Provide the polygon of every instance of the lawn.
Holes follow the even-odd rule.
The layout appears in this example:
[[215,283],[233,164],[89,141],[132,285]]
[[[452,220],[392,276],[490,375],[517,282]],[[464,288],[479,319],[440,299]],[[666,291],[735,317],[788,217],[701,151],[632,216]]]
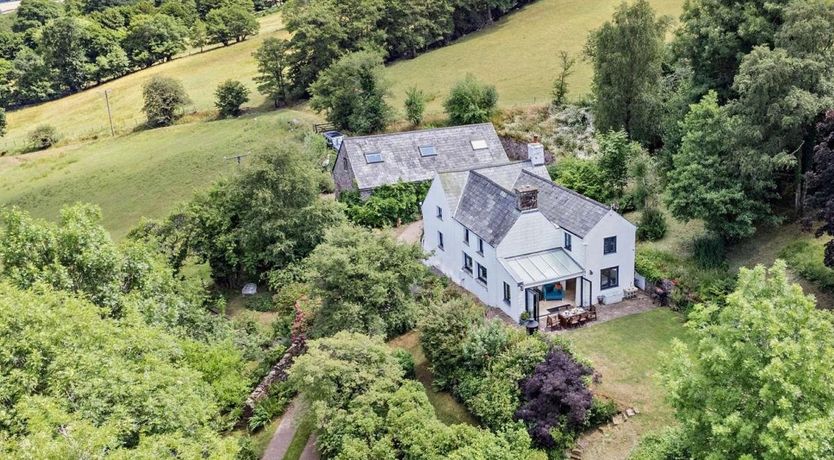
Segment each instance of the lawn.
[[[580,59],[589,32],[610,19],[620,0],[539,0],[521,10],[503,18],[491,27],[466,37],[453,44],[422,55],[415,59],[398,62],[388,68],[386,74],[392,84],[392,101],[397,109],[401,110],[406,90],[415,85],[435,98],[428,106],[428,113],[440,111],[442,101],[451,86],[469,72],[481,79],[495,85],[499,94],[499,104],[505,107],[549,101],[552,84],[559,67],[559,51],[564,50],[579,59],[570,80],[570,97],[577,98],[589,92],[592,73],[590,63]],[[683,0],[650,0],[657,13],[678,17],[682,9]]]
[[453,396],[446,392],[438,392],[432,386],[433,374],[429,368],[429,364],[420,344],[418,332],[412,331],[389,342],[390,346],[404,349],[410,353],[414,359],[416,377],[424,386],[429,400],[435,410],[437,418],[448,425],[462,423],[473,425],[478,425],[478,423],[462,404],[455,400]]
[[615,459],[625,459],[643,435],[674,423],[672,408],[665,401],[664,391],[656,377],[661,361],[661,353],[669,351],[672,338],[678,338],[686,342],[692,342],[691,334],[683,327],[683,318],[678,314],[667,309],[657,309],[643,313],[629,316],[568,332],[566,336],[580,354],[591,359],[595,368],[602,376],[602,383],[595,386],[594,391],[612,398],[625,407],[635,407],[640,411],[640,415],[613,429],[602,434],[595,432],[587,438],[590,444],[583,453],[583,457],[602,460]]
[[260,18],[261,30],[257,36],[241,43],[187,56],[146,69],[76,94],[57,100],[8,113],[9,132],[0,141],[0,152],[20,149],[24,145],[26,134],[40,124],[50,124],[56,127],[64,140],[88,139],[109,134],[108,120],[103,91],[109,90],[114,123],[119,132],[128,132],[145,121],[142,112],[142,84],[154,75],[165,75],[181,80],[192,101],[188,111],[206,111],[214,108],[214,91],[218,84],[228,79],[235,79],[243,82],[252,90],[251,101],[245,106],[254,107],[269,105],[265,98],[256,91],[253,78],[257,73],[256,64],[252,54],[267,36],[286,36],[279,13]]
[[[236,163],[223,158],[281,142],[300,140],[313,120],[309,115],[291,110],[251,115],[237,119],[185,124],[55,149],[39,153],[0,158],[0,205],[17,205],[38,217],[57,219],[59,210],[63,205],[81,201],[95,203],[103,209],[105,227],[119,240],[143,217],[159,218],[165,216],[180,203],[191,198],[196,191],[205,188],[217,179],[236,170]],[[304,121],[300,126],[294,126],[293,120]]]

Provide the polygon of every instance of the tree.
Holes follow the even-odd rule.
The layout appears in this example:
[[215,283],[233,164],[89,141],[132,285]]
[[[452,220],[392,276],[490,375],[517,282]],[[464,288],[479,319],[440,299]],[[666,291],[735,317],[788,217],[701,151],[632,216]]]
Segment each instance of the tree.
[[256,34],[259,29],[259,24],[251,9],[241,4],[235,3],[230,3],[223,7],[211,10],[207,15],[205,21],[208,37],[212,43],[221,43],[225,46],[229,45],[232,41],[239,42],[245,40],[248,36]]
[[743,126],[737,136],[744,151],[768,155],[782,162],[782,166],[792,165],[794,170],[793,181],[795,211],[800,212],[804,198],[803,174],[809,169],[813,156],[814,126],[826,109],[834,106],[834,54],[831,50],[834,45],[834,6],[815,0],[801,0],[788,5],[782,12],[785,21],[778,30],[775,41],[777,47],[758,46],[742,59],[732,89],[739,96],[728,104],[732,113],[738,116]]
[[830,312],[817,309],[813,297],[804,295],[800,286],[789,282],[784,262],[778,260],[772,268],[741,269],[736,290],[727,297],[724,307],[711,303],[697,305],[689,317],[689,327],[696,340],[691,349],[676,339],[671,356],[661,374],[682,430],[683,439],[693,458],[775,458],[784,460],[834,457],[834,446],[829,442],[834,436],[834,371],[829,364],[834,357],[834,323]]
[[468,74],[464,79],[456,83],[451,90],[449,95],[443,105],[449,118],[449,122],[454,125],[470,124],[487,122],[494,115],[497,105],[498,95],[494,86],[482,84],[472,75]]
[[411,290],[422,281],[426,274],[425,268],[421,262],[425,255],[419,247],[411,245],[401,245],[388,236],[375,234],[368,230],[348,225],[330,228],[326,233],[323,243],[312,252],[306,263],[313,292],[321,298],[323,304],[314,326],[315,333],[324,336],[343,330],[393,337],[415,327],[418,315],[418,305]]
[[320,112],[324,112],[327,120],[341,129],[358,134],[367,134],[383,131],[391,117],[391,109],[385,101],[388,86],[382,75],[382,58],[378,54],[362,51],[346,55],[324,71],[310,88],[312,96],[310,103],[312,108]]
[[593,63],[594,72],[592,87],[595,124],[600,131],[624,129],[632,139],[649,146],[658,144],[658,104],[657,97],[660,88],[661,68],[664,52],[664,39],[669,23],[668,17],[656,18],[654,10],[646,0],[638,0],[630,6],[624,3],[617,8],[612,22],[608,22],[590,34],[585,51]]
[[168,126],[181,117],[185,106],[190,101],[181,82],[170,77],[154,76],[143,85],[143,91],[144,103],[143,110],[147,117],[149,125],[153,127],[162,126]]
[[556,348],[550,350],[543,362],[537,365],[533,373],[520,382],[522,397],[522,403],[515,415],[526,424],[532,439],[540,446],[548,448],[561,447],[556,445],[552,432],[557,431],[579,432],[585,423],[592,404],[592,395],[586,381],[593,373],[593,369],[577,362],[570,354],[563,350]]
[[406,117],[414,126],[419,126],[422,122],[425,108],[426,96],[424,92],[415,87],[409,88],[406,93],[405,107]]
[[191,45],[199,48],[201,53],[204,51],[204,47],[209,44],[208,37],[208,31],[204,21],[197,19],[191,29]]
[[[252,155],[250,163],[234,179],[220,182],[207,192],[198,195],[180,212],[172,214],[157,233],[165,235],[177,234],[176,241],[188,248],[188,253],[210,266],[212,276],[219,285],[236,286],[243,281],[255,279],[272,270],[279,270],[306,257],[324,238],[325,229],[345,221],[341,203],[319,198],[320,171],[317,164],[293,147],[274,145]],[[174,258],[182,258],[181,250],[173,250]]]
[[44,25],[51,20],[60,17],[62,14],[61,5],[51,0],[22,0],[18,8],[15,13],[14,20],[12,24],[12,31],[19,33],[25,33],[32,29],[36,29]]
[[684,134],[680,150],[672,156],[673,167],[667,176],[668,207],[673,216],[686,221],[697,218],[703,220],[707,229],[715,232],[729,241],[751,236],[755,231],[757,223],[772,220],[772,214],[768,202],[772,194],[771,174],[774,166],[768,157],[761,155],[753,157],[739,155],[732,141],[737,131],[736,120],[729,116],[725,108],[719,107],[717,93],[709,92],[698,104],[693,105],[682,123]]
[[405,55],[413,57],[435,43],[450,37],[453,31],[452,13],[454,9],[452,2],[448,0],[420,1],[405,2],[394,0],[385,0],[385,12],[381,19],[381,28],[386,31],[386,48],[392,57]]
[[235,439],[224,439],[217,430],[221,405],[213,384],[223,379],[242,375],[244,362],[239,357],[211,374],[200,372],[199,362],[213,347],[193,341],[179,338],[136,321],[114,321],[100,317],[100,308],[82,297],[50,289],[43,285],[29,291],[0,281],[0,345],[6,352],[0,359],[0,378],[5,383],[0,391],[5,422],[1,428],[3,457],[12,458],[41,457],[65,458],[98,457],[104,452],[115,458],[156,458],[169,455],[185,458],[199,458],[210,454],[232,459],[238,449]]
[[573,68],[576,62],[576,58],[572,57],[565,51],[560,51],[560,68],[558,75],[553,85],[552,96],[552,106],[557,108],[565,105],[567,101],[568,88],[568,84],[567,80],[574,72]]
[[576,157],[569,157],[560,161],[554,167],[548,168],[555,183],[570,189],[602,203],[609,203],[616,199],[616,189],[610,187],[605,178],[605,174],[596,159],[584,159]]
[[[834,110],[830,110],[826,115],[825,119],[817,125],[817,135],[819,142],[814,148],[814,168],[807,173],[807,179],[809,193],[805,204],[808,208],[814,210],[813,217],[822,222],[821,226],[816,229],[816,235],[819,239],[822,235],[834,236]],[[834,239],[827,241],[825,248],[824,263],[827,267],[834,268]],[[810,216],[804,220],[804,226],[810,229],[814,223]]]
[[623,131],[611,132],[598,135],[597,140],[599,147],[598,165],[603,175],[604,180],[607,186],[617,197],[621,196],[628,180],[628,166],[632,158],[640,154],[641,149],[640,145],[629,140],[628,135]]
[[23,104],[42,101],[51,97],[55,94],[52,84],[53,76],[54,72],[46,66],[41,56],[30,48],[24,47],[17,54],[12,64],[13,68],[11,72],[11,80],[15,82],[15,86],[13,94],[13,99],[16,104]]
[[133,64],[144,67],[148,67],[160,61],[166,61],[185,49],[186,41],[188,37],[188,29],[176,19],[170,16],[162,14],[154,14],[152,15],[141,15],[133,19],[123,42],[123,46]]
[[757,45],[772,45],[774,35],[779,24],[783,23],[782,10],[793,0],[747,0],[740,3],[733,0],[697,0],[685,3],[681,19],[681,27],[677,28],[673,46],[674,53],[678,60],[688,62],[694,72],[694,84],[698,94],[703,94],[710,89],[716,90],[721,100],[726,100],[732,96],[731,88],[742,58]]
[[216,106],[223,117],[233,116],[238,116],[241,112],[241,106],[249,100],[249,90],[240,81],[227,80],[219,85],[215,93],[216,99]]
[[54,70],[61,86],[67,88],[70,92],[75,92],[82,88],[91,78],[93,64],[87,59],[85,45],[89,40],[79,19],[72,17],[62,17],[48,23],[41,31],[40,46],[45,65]]
[[286,40],[270,37],[265,40],[254,54],[258,67],[259,75],[254,78],[258,86],[258,90],[270,98],[276,108],[289,102],[292,83],[288,76],[289,64],[288,51],[290,43]]

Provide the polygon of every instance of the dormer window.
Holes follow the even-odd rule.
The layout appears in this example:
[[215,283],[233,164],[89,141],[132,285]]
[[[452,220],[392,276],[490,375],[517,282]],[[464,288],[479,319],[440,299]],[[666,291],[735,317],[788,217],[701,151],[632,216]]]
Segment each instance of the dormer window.
[[366,161],[368,164],[379,163],[383,162],[383,159],[381,153],[377,152],[374,152],[370,153],[366,153],[365,156]]
[[471,145],[474,151],[475,150],[480,150],[487,149],[488,147],[486,140],[482,139],[478,139],[474,140],[471,140]]
[[421,156],[424,157],[436,156],[437,154],[436,148],[432,145],[425,145],[419,147],[419,151]]

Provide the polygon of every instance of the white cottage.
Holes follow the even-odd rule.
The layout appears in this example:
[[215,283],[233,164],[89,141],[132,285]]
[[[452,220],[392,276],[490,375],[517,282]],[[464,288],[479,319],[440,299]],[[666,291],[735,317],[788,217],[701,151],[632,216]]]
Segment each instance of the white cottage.
[[516,321],[525,310],[536,318],[547,313],[545,309],[566,304],[581,306],[622,301],[624,289],[633,286],[636,231],[635,226],[609,207],[552,182],[543,163],[543,150],[540,144],[531,144],[529,156],[532,160],[478,168],[437,173],[422,206],[424,225],[423,248],[432,255],[427,262],[490,306],[498,307]]

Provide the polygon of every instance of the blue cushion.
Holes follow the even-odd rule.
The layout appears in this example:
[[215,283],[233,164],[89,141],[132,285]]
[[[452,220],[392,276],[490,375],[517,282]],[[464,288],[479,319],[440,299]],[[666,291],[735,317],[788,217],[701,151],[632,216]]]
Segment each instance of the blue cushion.
[[555,284],[549,285],[544,285],[544,294],[545,300],[563,300],[564,294],[562,289],[556,288]]

